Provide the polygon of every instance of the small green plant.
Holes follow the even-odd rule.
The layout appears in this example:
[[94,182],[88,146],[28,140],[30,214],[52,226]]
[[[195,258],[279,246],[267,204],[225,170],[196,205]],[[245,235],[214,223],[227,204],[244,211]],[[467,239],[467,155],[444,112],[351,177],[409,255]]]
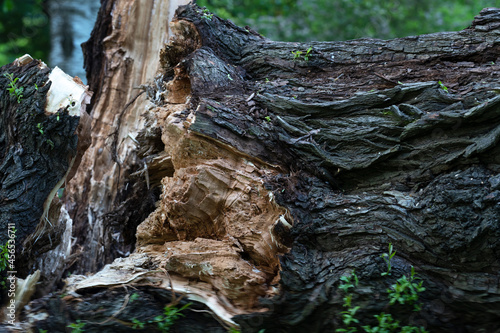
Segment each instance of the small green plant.
[[293,60],[294,59],[295,60],[300,59],[300,55],[301,56],[303,52],[301,51],[297,50],[295,51],[291,51],[294,56]]
[[[343,307],[347,309],[341,312],[342,320],[344,328],[337,328],[335,332],[342,332],[353,333],[357,332],[360,325],[366,333],[385,333],[396,332],[399,328],[399,332],[406,333],[428,333],[423,327],[407,326],[401,326],[400,322],[394,319],[391,314],[387,314],[383,312],[374,316],[377,320],[377,325],[373,326],[367,325],[361,326],[356,315],[361,306],[353,306],[353,293],[359,282],[357,275],[353,270],[350,275],[341,277],[338,289],[342,291],[345,295],[343,299]],[[422,285],[423,281],[416,282],[421,279],[416,276],[415,270],[412,265],[410,278],[403,276],[387,289],[389,300],[389,305],[391,306],[397,303],[402,304],[413,304],[415,311],[421,311],[421,306],[418,302],[418,293],[426,290]],[[391,242],[389,245],[389,253],[385,253],[381,256],[387,264],[387,271],[381,274],[383,277],[389,275],[391,271],[391,260],[394,256],[396,252],[393,248]]]
[[309,56],[311,51],[312,51],[312,47],[310,47],[306,50],[306,54],[304,56],[304,60],[307,61],[309,60]]
[[359,283],[358,277],[357,276],[355,272],[355,270],[353,270],[349,276],[342,276],[340,279],[340,284],[339,289],[341,289],[344,293],[348,294],[350,290],[350,289],[354,289]]
[[232,81],[233,81],[233,80],[230,74],[227,74],[228,79]]
[[271,120],[270,116],[266,116],[265,119],[266,121],[271,122]]
[[339,289],[343,291],[346,295],[343,299],[344,303],[343,306],[347,309],[341,312],[342,317],[342,321],[346,328],[340,328],[336,329],[336,332],[345,332],[350,333],[357,332],[356,328],[351,325],[354,324],[358,324],[359,320],[355,318],[355,314],[360,308],[359,306],[353,307],[352,304],[352,300],[353,294],[349,291],[356,288],[359,282],[359,281],[354,269],[349,276],[341,276],[340,281]]
[[129,299],[129,303],[131,303],[139,298],[141,296],[137,293],[133,293],[130,297]]
[[133,318],[132,321],[133,325],[132,326],[133,329],[144,329],[145,325],[145,323],[135,318]]
[[440,81],[438,81],[438,83],[441,89],[442,89],[446,92],[448,93],[448,88]]
[[9,242],[4,243],[6,244],[0,246],[0,271],[6,270],[9,265],[8,243]]
[[37,128],[39,132],[43,135],[44,133],[43,124],[39,123],[37,123]]
[[37,332],[42,333],[47,333],[48,331],[44,329],[39,329],[39,331]]
[[[43,135],[44,135],[45,131],[42,123],[37,123],[37,128],[40,134]],[[46,139],[45,142],[52,148],[50,149],[54,149],[55,145],[53,141],[50,139]]]
[[312,47],[309,47],[306,51],[302,51],[298,50],[294,51],[291,51],[294,56],[293,60],[300,60],[300,58],[301,58],[307,62],[309,60],[310,54],[312,50]]
[[4,73],[4,76],[8,78],[10,82],[9,82],[7,90],[9,91],[10,96],[14,96],[17,98],[17,102],[20,103],[22,99],[23,95],[24,87],[18,87],[16,82],[20,79],[18,78],[13,78],[13,74],[11,73]]
[[34,84],[35,90],[37,90],[38,92],[38,87],[36,83]]
[[265,81],[266,83],[270,82],[270,81],[266,76]]
[[390,251],[387,253],[382,254],[381,256],[386,263],[387,265],[387,271],[381,274],[383,276],[390,275],[391,273],[391,261],[394,256],[396,253],[396,251],[393,251],[393,247],[392,243],[389,243],[388,250]]
[[54,149],[55,146],[53,141],[49,139],[46,139],[46,143],[52,148],[50,149]]
[[[414,267],[412,265],[411,270],[411,274],[409,279],[404,275],[397,280],[396,284],[392,285],[390,289],[386,289],[389,294],[390,303],[388,303],[392,305],[397,302],[400,304],[406,304],[406,303],[415,305],[413,310],[417,312],[421,310],[421,304],[417,303],[418,299],[418,293],[426,290],[426,288],[422,286],[423,282],[421,278],[417,277],[415,271]],[[415,280],[421,280],[418,282]]]
[[391,314],[380,313],[382,314],[373,316],[378,320],[378,325],[374,327],[368,326],[370,325],[362,326],[365,331],[365,332],[370,333],[389,332],[393,332],[397,329],[399,328],[399,322],[394,320]]
[[201,13],[201,14],[203,18],[211,21],[213,17],[214,14],[210,12],[207,8],[204,8]]
[[163,332],[169,332],[171,327],[179,318],[185,316],[180,312],[188,308],[192,303],[188,303],[180,308],[173,306],[165,306],[164,310],[164,314],[159,316],[155,317],[153,321],[157,323],[158,328]]
[[165,306],[163,315],[156,316],[154,319],[147,322],[142,322],[134,317],[131,322],[133,323],[132,328],[135,329],[143,329],[146,324],[156,324],[161,332],[169,332],[171,328],[179,318],[185,316],[181,312],[189,307],[192,303],[188,303],[180,308],[170,305]]
[[[7,241],[4,245],[0,245],[0,272],[2,272],[6,270],[13,270],[14,260],[10,261],[9,250],[9,241]],[[5,289],[7,288],[6,283],[7,278],[3,276],[0,280],[0,287],[1,289]],[[16,232],[17,232],[16,228],[11,228],[13,229],[9,229],[8,233],[11,238],[16,236]]]
[[72,329],[71,333],[80,333],[86,331],[82,328],[87,324],[78,319],[76,322],[77,323],[72,323],[67,326],[67,327],[72,328]]
[[[2,271],[6,270],[9,265],[8,242],[4,243],[6,244],[0,246],[0,271]],[[1,290],[6,288],[6,278],[2,276],[0,283]]]

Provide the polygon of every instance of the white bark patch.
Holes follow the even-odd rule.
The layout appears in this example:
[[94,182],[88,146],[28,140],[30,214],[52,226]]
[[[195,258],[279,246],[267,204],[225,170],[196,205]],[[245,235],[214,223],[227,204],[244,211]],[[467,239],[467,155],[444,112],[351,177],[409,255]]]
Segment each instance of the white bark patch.
[[66,108],[71,116],[80,116],[80,112],[85,112],[85,106],[90,103],[90,95],[86,87],[79,79],[73,78],[65,73],[59,68],[57,66],[50,72],[49,79],[52,83],[47,95],[47,101],[46,112],[55,113],[61,108]]

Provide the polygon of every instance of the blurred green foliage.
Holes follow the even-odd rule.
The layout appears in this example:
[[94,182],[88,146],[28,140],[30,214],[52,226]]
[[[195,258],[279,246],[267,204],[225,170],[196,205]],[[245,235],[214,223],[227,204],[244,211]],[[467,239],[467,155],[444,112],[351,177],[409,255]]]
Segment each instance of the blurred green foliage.
[[473,19],[484,7],[493,6],[491,0],[369,0],[197,0],[198,5],[205,6],[220,17],[230,19],[236,24],[242,26],[248,25],[270,39],[286,41],[322,41],[345,40],[366,37],[370,37],[386,39],[443,31],[454,31],[461,30],[469,26]]
[[[305,41],[318,40],[322,41],[345,40],[364,37],[372,37],[386,39],[442,31],[456,31],[467,27],[482,8],[494,5],[491,0],[387,0],[383,1],[377,0],[197,0],[198,4],[207,8],[221,17],[230,19],[238,25],[251,27],[272,40],[293,41]],[[45,9],[48,0],[0,0],[0,66],[7,63],[28,52],[35,58],[47,60],[50,47],[50,32],[49,17]]]
[[0,66],[11,62],[16,58],[28,52],[33,58],[47,60],[50,46],[50,30],[49,19],[44,9],[45,0],[0,0]]

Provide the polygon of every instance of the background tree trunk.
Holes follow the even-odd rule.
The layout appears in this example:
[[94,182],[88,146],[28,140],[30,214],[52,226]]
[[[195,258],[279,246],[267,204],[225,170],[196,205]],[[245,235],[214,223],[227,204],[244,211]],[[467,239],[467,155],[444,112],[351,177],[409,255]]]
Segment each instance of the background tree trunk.
[[50,39],[51,45],[50,56],[48,60],[49,64],[54,66],[57,65],[65,72],[73,76],[78,76],[85,81],[85,71],[83,67],[83,56],[80,45],[87,40],[90,33],[94,25],[100,2],[99,0],[92,0],[83,2],[72,0],[49,0],[47,4],[50,15]]
[[[132,316],[147,322],[168,300],[165,290],[181,293],[194,302],[195,310],[210,311],[221,324],[207,323],[215,333],[239,324],[243,332],[273,331],[280,332],[331,332],[344,327],[341,318],[345,294],[339,289],[340,279],[355,270],[360,282],[353,294],[353,304],[361,306],[356,316],[363,324],[375,325],[374,313],[390,312],[405,324],[425,327],[432,332],[494,332],[499,329],[500,215],[500,102],[498,80],[500,9],[484,9],[467,30],[384,41],[371,39],[326,43],[286,43],[269,41],[249,28],[240,28],[192,4],[178,8],[171,28],[177,36],[160,50],[158,75],[154,76],[157,62],[126,60],[129,46],[144,59],[155,59],[153,47],[162,48],[164,40],[150,32],[147,55],[129,37],[144,32],[132,24],[142,11],[129,2],[104,2],[92,38],[86,46],[90,87],[95,91],[93,110],[93,144],[69,190],[65,201],[76,228],[74,232],[85,253],[73,268],[78,272],[95,271],[116,257],[136,249],[130,256],[118,259],[93,276],[71,276],[67,281],[66,298],[47,296],[32,303],[32,311],[58,315],[36,322],[35,327],[56,330],[79,318],[86,322],[88,329],[113,332],[130,330]],[[413,265],[426,290],[421,294],[422,311],[414,312],[412,306],[388,306],[386,289],[403,275],[409,276]],[[133,99],[132,87],[155,77],[145,90],[151,102],[141,119],[145,104]],[[391,242],[396,250],[390,276],[380,276],[388,267],[381,257]],[[194,331],[208,318],[190,316],[180,323],[183,332]],[[129,305],[128,284],[136,288],[142,312]],[[93,304],[105,307],[98,314]],[[119,17],[126,8],[132,15]]]

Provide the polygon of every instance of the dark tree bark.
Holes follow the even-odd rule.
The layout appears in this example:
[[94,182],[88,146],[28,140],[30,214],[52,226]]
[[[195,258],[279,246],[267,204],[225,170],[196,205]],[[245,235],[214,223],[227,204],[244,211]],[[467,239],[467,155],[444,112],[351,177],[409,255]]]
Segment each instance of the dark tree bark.
[[0,244],[4,245],[9,238],[8,230],[16,229],[16,251],[18,255],[14,266],[18,277],[26,277],[29,273],[36,257],[58,245],[64,228],[56,223],[58,218],[58,210],[50,207],[55,193],[60,186],[71,179],[83,153],[90,143],[87,139],[89,129],[86,114],[81,115],[79,107],[88,103],[84,86],[80,82],[72,83],[80,90],[64,87],[64,92],[68,94],[62,101],[58,100],[62,93],[59,85],[69,85],[63,76],[50,76],[54,72],[40,61],[25,56],[0,68],[0,199],[0,220],[2,231],[0,235]]
[[[431,331],[493,331],[500,328],[499,278],[500,266],[500,147],[500,99],[498,89],[500,47],[496,41],[500,22],[500,10],[485,8],[469,28],[459,32],[443,33],[385,41],[370,39],[330,43],[289,43],[273,42],[217,18],[207,19],[194,5],[178,10],[176,24],[184,27],[183,38],[166,49],[192,50],[189,55],[178,53],[182,61],[165,51],[163,66],[168,80],[174,71],[173,81],[189,77],[196,119],[188,128],[193,132],[231,146],[248,155],[282,167],[285,173],[266,179],[278,203],[289,210],[294,221],[290,251],[281,258],[281,294],[268,303],[270,312],[241,316],[237,320],[249,333],[261,329],[286,332],[326,332],[341,327],[342,293],[338,291],[339,278],[355,269],[363,287],[356,301],[362,306],[358,318],[373,322],[372,315],[388,309],[383,301],[387,286],[415,266],[427,289],[422,295],[422,313],[412,316],[414,322],[425,326]],[[390,279],[380,277],[386,266],[380,256],[386,251],[389,242],[397,249]]]
[[[195,302],[196,310],[211,311],[224,327],[240,325],[242,332],[334,332],[343,326],[341,312],[345,310],[340,278],[355,271],[360,281],[353,293],[353,304],[361,306],[355,317],[365,325],[375,325],[374,314],[389,312],[404,325],[424,326],[429,332],[498,332],[500,326],[500,149],[499,45],[500,9],[484,9],[469,28],[459,32],[440,33],[385,41],[365,39],[343,42],[281,43],[268,40],[249,29],[240,28],[191,4],[178,9],[171,28],[176,35],[160,52],[160,75],[145,89],[152,104],[147,108],[136,154],[121,161],[123,187],[111,187],[106,208],[116,214],[104,215],[117,223],[122,215],[135,227],[136,251],[128,257],[121,258],[91,277],[75,276],[67,280],[70,297],[62,301],[47,297],[40,301],[36,311],[51,314],[64,307],[65,319],[37,321],[36,328],[57,328],[67,319],[83,318],[93,330],[128,331],[131,321],[126,290],[122,301],[101,297],[117,291],[113,286],[139,286],[144,303],[161,289],[176,292]],[[420,293],[421,311],[414,312],[412,306],[387,305],[388,288],[402,276],[409,277],[413,265],[426,290]],[[86,227],[83,216],[96,207],[95,203],[70,201],[81,229]],[[137,210],[139,201],[157,191],[162,191],[153,213]],[[95,244],[95,237],[80,237],[95,255],[99,246],[109,248],[109,236],[98,231],[103,242]],[[396,250],[390,276],[381,276],[389,268],[381,257],[390,242]],[[96,302],[108,309],[123,309],[118,312],[105,310],[106,324],[94,322]],[[206,319],[191,317],[178,325],[198,325]],[[144,321],[152,316],[145,305],[137,318]],[[81,262],[81,267],[94,267],[92,255]],[[109,118],[109,114],[99,113],[96,123]],[[89,184],[90,177],[81,177],[79,184]],[[111,111],[121,120],[122,108]],[[160,310],[163,298],[152,303]],[[127,191],[126,182],[139,188]],[[120,234],[127,228],[119,224]]]

